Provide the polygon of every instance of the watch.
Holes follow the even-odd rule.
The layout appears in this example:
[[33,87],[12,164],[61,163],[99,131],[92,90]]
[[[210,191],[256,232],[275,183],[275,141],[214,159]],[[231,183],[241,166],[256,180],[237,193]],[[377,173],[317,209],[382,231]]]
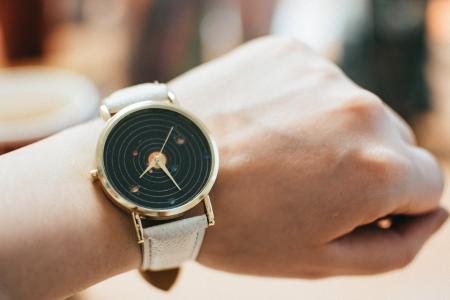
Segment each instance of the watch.
[[[219,165],[218,149],[214,139],[205,126],[196,116],[179,106],[174,95],[165,84],[155,83],[145,83],[116,91],[105,99],[100,109],[100,117],[106,122],[98,141],[96,152],[96,169],[91,171],[92,178],[99,183],[110,200],[129,214],[136,230],[137,243],[141,245],[142,259],[141,269],[155,271],[176,268],[185,261],[196,258],[202,243],[206,228],[215,224],[209,193],[217,176]],[[205,209],[199,215],[187,217],[186,213],[202,203]]]

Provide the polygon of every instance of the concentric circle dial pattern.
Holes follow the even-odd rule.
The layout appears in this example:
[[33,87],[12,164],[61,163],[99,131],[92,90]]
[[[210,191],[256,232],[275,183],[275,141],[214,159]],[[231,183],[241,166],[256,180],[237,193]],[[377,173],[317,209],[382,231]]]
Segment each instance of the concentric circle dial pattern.
[[[182,114],[169,109],[159,108],[148,108],[131,113],[118,122],[109,133],[105,143],[104,152],[104,171],[112,187],[124,198],[142,207],[150,209],[171,209],[187,203],[200,193],[208,181],[212,169],[211,150],[208,141],[201,129],[192,121]],[[174,179],[181,189],[179,189],[161,168],[155,167],[141,177],[140,176],[149,164],[149,156],[160,151],[163,144],[170,131],[169,136],[162,152],[167,160],[165,165]]]

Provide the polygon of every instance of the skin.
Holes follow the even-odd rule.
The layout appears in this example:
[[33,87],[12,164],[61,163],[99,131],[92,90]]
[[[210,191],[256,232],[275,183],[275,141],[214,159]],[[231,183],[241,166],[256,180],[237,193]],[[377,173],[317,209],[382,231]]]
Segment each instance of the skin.
[[[220,145],[221,163],[218,182],[212,193],[218,224],[209,230],[198,260],[205,265],[233,272],[261,275],[313,278],[346,274],[373,274],[403,267],[411,262],[425,241],[447,219],[447,213],[438,207],[443,185],[442,174],[436,161],[431,154],[416,145],[414,135],[406,123],[383,103],[378,97],[354,84],[334,65],[295,40],[283,38],[261,39],[233,52],[230,56],[204,66],[178,79],[173,85],[175,92],[183,96],[180,100],[208,122]],[[408,215],[387,231],[372,225],[374,221],[389,215]],[[199,81],[203,90],[193,88]],[[220,73],[213,73],[213,69],[222,69]]]
[[[217,222],[208,231],[197,261],[207,266],[232,272],[270,276],[313,278],[347,274],[373,274],[403,267],[413,259],[426,240],[443,224],[449,214],[438,206],[444,183],[437,161],[426,151],[416,146],[414,137],[409,127],[374,95],[360,88],[347,79],[337,67],[315,54],[297,41],[281,38],[264,38],[248,44],[220,59],[185,74],[170,83],[183,105],[204,119],[219,143],[221,166],[217,182],[211,193]],[[62,298],[116,274],[140,267],[140,254],[130,216],[120,211],[107,200],[98,187],[90,182],[88,171],[95,167],[94,158],[96,142],[102,127],[102,121],[95,121],[69,129],[49,138],[0,157],[0,176],[2,209],[0,213],[0,298],[25,299]],[[381,229],[373,225],[377,219],[392,215],[404,216],[389,229]]]

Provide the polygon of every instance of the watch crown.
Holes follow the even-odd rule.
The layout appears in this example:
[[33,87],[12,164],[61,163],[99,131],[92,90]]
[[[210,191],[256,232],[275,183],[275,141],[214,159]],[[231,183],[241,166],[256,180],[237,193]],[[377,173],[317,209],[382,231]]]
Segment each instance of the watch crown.
[[98,170],[96,169],[94,169],[89,172],[89,173],[91,177],[92,181],[94,181],[98,180]]

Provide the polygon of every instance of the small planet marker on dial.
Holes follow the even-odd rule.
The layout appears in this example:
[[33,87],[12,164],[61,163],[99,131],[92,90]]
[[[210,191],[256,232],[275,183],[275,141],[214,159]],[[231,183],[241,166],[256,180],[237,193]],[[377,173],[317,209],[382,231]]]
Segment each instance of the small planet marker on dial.
[[139,151],[137,150],[133,150],[132,155],[135,157],[139,155]]
[[177,136],[175,140],[176,144],[180,145],[185,144],[186,140],[183,136]]
[[137,193],[139,190],[139,186],[135,185],[131,187],[130,190],[132,193]]

